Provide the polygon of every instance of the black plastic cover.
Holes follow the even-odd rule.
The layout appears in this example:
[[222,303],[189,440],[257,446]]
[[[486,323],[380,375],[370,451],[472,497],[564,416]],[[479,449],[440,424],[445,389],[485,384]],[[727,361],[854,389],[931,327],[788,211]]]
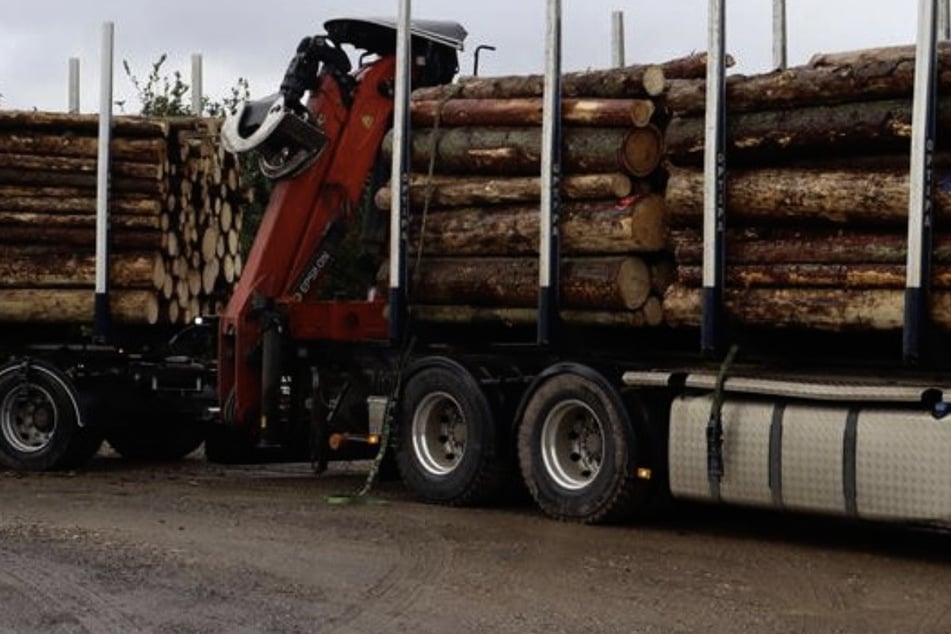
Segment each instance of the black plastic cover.
[[[395,52],[397,21],[391,18],[342,18],[326,21],[324,26],[330,38],[338,44],[349,44],[372,53],[383,55]],[[431,42],[460,51],[464,49],[464,41],[467,36],[465,28],[457,22],[429,20],[412,20],[411,31],[414,38]]]

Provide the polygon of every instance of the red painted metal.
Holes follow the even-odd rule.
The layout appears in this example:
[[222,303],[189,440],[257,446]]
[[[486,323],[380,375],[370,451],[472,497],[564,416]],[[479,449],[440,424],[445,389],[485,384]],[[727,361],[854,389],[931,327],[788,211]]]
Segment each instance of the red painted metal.
[[290,336],[297,340],[326,340],[352,342],[371,340],[386,340],[388,336],[388,321],[386,317],[386,304],[383,300],[373,301],[331,301],[295,303],[287,305]]
[[253,306],[270,302],[290,320],[291,337],[302,339],[341,339],[346,341],[385,338],[382,302],[356,302],[349,308],[312,299],[317,285],[304,296],[295,293],[294,284],[305,274],[329,226],[339,220],[346,220],[358,205],[385,134],[391,124],[393,103],[389,92],[395,72],[395,59],[389,55],[361,69],[351,101],[344,99],[338,81],[327,73],[320,76],[318,88],[312,92],[308,107],[329,138],[323,155],[300,175],[276,184],[241,278],[221,318],[219,337],[219,393],[223,400],[234,391],[235,421],[240,425],[255,426],[261,403],[261,368],[257,353],[263,329]]

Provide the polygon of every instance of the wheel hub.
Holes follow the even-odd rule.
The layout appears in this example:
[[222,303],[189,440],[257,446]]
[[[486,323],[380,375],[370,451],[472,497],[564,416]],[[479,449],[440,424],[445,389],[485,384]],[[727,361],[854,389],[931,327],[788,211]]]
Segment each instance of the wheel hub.
[[541,434],[541,458],[548,476],[558,485],[569,490],[579,490],[584,488],[596,479],[602,465],[604,449],[604,435],[602,425],[591,407],[582,401],[575,399],[560,402],[551,410],[544,422]]
[[444,476],[455,470],[461,461],[465,452],[468,428],[462,409],[457,400],[446,392],[433,392],[422,399],[414,412],[412,423],[412,438],[414,452],[421,465],[428,473],[438,476]]
[[27,381],[8,392],[0,404],[0,433],[7,444],[15,450],[22,453],[36,453],[48,447],[56,430],[57,410],[52,396],[44,387]]

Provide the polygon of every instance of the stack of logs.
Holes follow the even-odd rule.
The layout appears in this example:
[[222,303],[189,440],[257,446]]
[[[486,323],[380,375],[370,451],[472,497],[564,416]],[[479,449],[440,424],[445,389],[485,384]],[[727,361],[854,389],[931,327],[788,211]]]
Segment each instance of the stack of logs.
[[[533,323],[537,316],[541,141],[543,79],[538,76],[465,79],[454,85],[416,90],[412,96],[412,167],[410,199],[409,298],[415,319],[437,322],[499,321],[503,323]],[[667,116],[657,101],[670,78],[697,78],[705,73],[706,56],[696,55],[663,64],[569,74],[563,78],[563,124],[560,299],[561,317],[569,323],[642,326],[662,323],[661,297],[674,276],[670,259],[663,254],[667,237],[664,206],[663,131]],[[390,189],[379,190],[375,201],[380,209],[390,208]],[[384,142],[384,155],[390,155],[392,138]]]
[[[908,46],[815,56],[808,65],[758,76],[730,78],[727,85],[728,123],[727,162],[726,307],[735,323],[768,327],[785,326],[833,330],[890,330],[902,327],[904,299],[912,96],[914,79],[914,50]],[[678,283],[668,290],[664,305],[666,322],[674,326],[699,325],[700,315],[704,81],[669,81],[667,97],[673,116],[665,137],[672,166],[666,196],[671,228],[671,247],[676,256]],[[947,180],[948,157],[938,153],[934,199],[936,211],[932,319],[944,329],[951,326],[951,232],[945,223],[951,209],[951,192]],[[951,88],[951,48],[941,48],[938,73],[940,90]],[[951,126],[951,100],[941,99],[937,113],[939,132]]]
[[[218,121],[198,118],[167,119],[116,117],[112,132],[110,173],[108,267],[112,319],[127,324],[186,323],[198,315],[216,312],[227,298],[242,266],[238,240],[246,194],[242,189],[235,160],[218,147]],[[94,116],[4,111],[0,112],[0,321],[81,323],[92,321],[94,300],[98,119]]]

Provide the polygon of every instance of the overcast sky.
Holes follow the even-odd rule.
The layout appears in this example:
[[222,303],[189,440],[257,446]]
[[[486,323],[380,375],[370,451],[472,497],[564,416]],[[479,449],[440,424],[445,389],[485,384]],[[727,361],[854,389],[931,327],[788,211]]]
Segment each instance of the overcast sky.
[[[99,55],[102,22],[115,22],[116,99],[128,98],[134,93],[120,66],[127,59],[138,76],[146,76],[151,65],[163,52],[170,55],[165,69],[182,71],[187,80],[192,52],[204,55],[204,92],[214,99],[226,95],[238,77],[248,78],[254,97],[273,93],[301,36],[323,32],[322,23],[332,17],[393,16],[397,10],[397,0],[234,0],[224,3],[195,0],[29,0],[22,2],[3,0],[0,16],[0,108],[66,110],[69,57],[81,59],[81,110],[93,111],[98,107]],[[658,62],[706,48],[706,0],[563,0],[565,71],[609,66],[611,12],[619,9],[625,12],[627,62]],[[462,62],[463,73],[472,73],[472,51],[480,44],[495,45],[498,51],[482,56],[481,75],[539,72],[543,65],[545,0],[413,0],[413,17],[457,20],[470,32]],[[787,0],[790,64],[804,63],[812,53],[913,42],[918,1],[910,0]],[[749,73],[767,70],[771,59],[771,0],[728,0],[728,48],[739,63],[738,70]],[[136,112],[134,103],[125,110]]]

